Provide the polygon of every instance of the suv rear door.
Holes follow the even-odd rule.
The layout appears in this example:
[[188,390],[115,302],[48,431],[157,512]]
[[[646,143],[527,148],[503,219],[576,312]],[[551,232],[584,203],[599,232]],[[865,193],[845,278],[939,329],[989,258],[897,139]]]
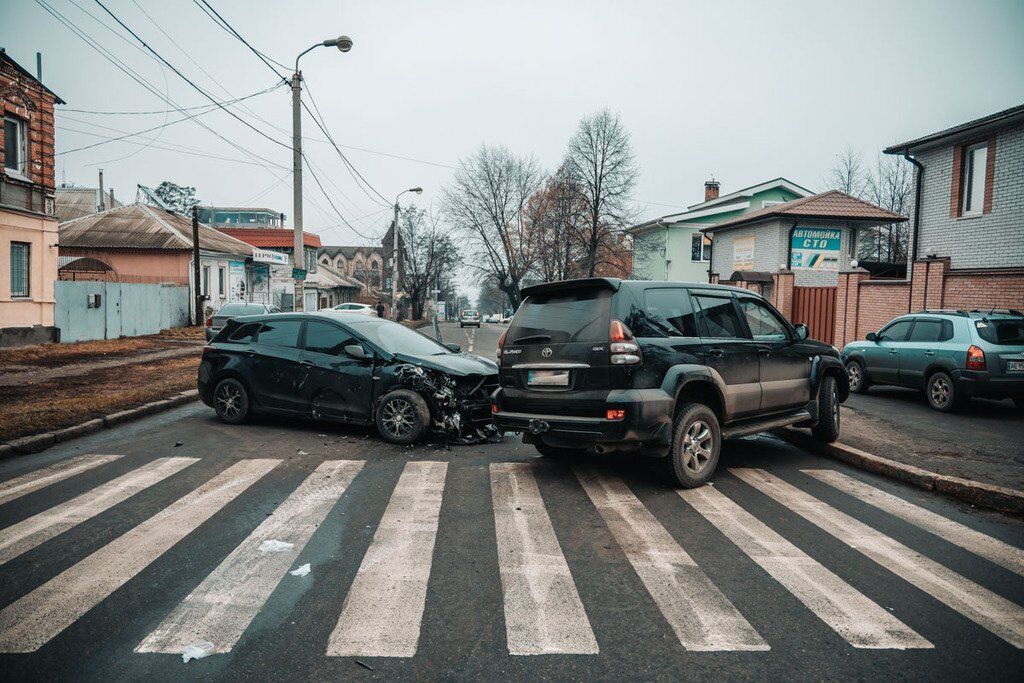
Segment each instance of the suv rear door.
[[695,308],[698,312],[698,331],[702,342],[706,365],[720,376],[725,386],[724,394],[726,421],[739,417],[748,416],[760,411],[761,393],[758,348],[754,341],[747,336],[747,331],[740,318],[740,314],[734,295],[720,291],[691,290]]

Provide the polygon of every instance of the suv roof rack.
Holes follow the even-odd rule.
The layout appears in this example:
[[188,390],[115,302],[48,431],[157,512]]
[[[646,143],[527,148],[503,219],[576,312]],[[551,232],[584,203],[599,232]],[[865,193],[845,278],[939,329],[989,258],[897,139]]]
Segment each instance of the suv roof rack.
[[985,310],[973,309],[972,308],[971,313],[991,314],[999,314],[1020,316],[1024,316],[1024,313],[1016,309],[1004,308],[993,308]]
[[961,309],[927,309],[922,311],[917,312],[917,314],[933,314],[956,315],[964,317],[968,317],[968,312]]

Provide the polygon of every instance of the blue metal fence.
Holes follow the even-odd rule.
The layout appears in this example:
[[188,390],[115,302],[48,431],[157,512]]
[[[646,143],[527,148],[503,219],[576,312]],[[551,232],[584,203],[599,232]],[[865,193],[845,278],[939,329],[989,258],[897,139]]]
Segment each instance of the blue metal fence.
[[55,324],[61,331],[61,342],[70,342],[136,336],[156,333],[163,329],[189,325],[189,298],[188,287],[175,285],[122,283],[91,281],[56,281],[55,286]]

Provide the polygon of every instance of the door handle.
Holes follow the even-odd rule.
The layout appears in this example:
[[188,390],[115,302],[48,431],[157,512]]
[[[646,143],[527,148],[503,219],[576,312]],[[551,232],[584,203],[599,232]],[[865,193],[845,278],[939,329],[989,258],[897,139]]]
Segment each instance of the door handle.
[[894,349],[893,349],[889,351],[890,355],[894,355],[898,354],[898,350]]
[[925,350],[924,355],[929,356],[933,356],[935,355],[935,351],[926,351]]
[[257,354],[256,350],[252,349],[248,349],[245,351],[246,355],[253,356]]
[[712,348],[707,351],[708,355],[714,357],[722,357],[724,354],[724,350],[716,348]]
[[307,366],[314,366],[313,362],[312,362],[308,360],[302,360],[301,362],[300,360],[300,365]]
[[762,348],[758,350],[759,354],[765,357],[767,357],[771,355],[771,349],[766,348]]

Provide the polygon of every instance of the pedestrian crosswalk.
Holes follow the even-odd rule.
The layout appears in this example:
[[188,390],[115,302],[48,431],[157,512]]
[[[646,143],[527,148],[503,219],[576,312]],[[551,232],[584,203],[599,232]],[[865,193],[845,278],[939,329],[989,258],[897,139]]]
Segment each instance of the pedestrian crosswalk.
[[[895,611],[853,575],[855,570],[788,529],[799,520],[819,536],[835,538],[935,602],[937,608],[959,615],[1018,649],[1024,648],[1024,608],[1005,595],[1007,583],[989,587],[906,545],[838,507],[845,498],[942,539],[1006,572],[1013,596],[1024,594],[1024,550],[842,472],[822,469],[782,472],[737,467],[722,473],[732,485],[681,491],[650,505],[651,490],[638,490],[621,473],[584,463],[570,469],[533,459],[491,463],[486,469],[489,509],[484,506],[480,534],[463,542],[489,548],[497,560],[490,566],[503,610],[504,642],[492,644],[512,656],[597,655],[603,650],[593,590],[580,590],[580,567],[566,541],[592,532],[567,515],[545,481],[575,487],[615,542],[606,548],[624,559],[614,569],[631,573],[638,594],[607,595],[599,599],[649,605],[683,649],[696,652],[769,652],[780,641],[776,625],[734,597],[766,580],[792,596],[812,621],[857,649],[909,650],[934,648],[939,641],[932,622],[907,607]],[[319,642],[326,657],[415,657],[424,639],[424,617],[436,581],[434,561],[455,478],[480,475],[478,470],[443,461],[409,460],[383,488],[354,485],[383,471],[383,461],[325,460],[303,474],[262,522],[246,528],[247,536],[197,577],[183,571],[181,595],[139,634],[125,634],[138,654],[179,654],[192,644],[209,641],[214,654],[232,652],[299,559],[325,521],[341,505],[366,506],[358,496],[379,495],[380,504],[355,574],[344,583],[312,583],[332,617]],[[37,553],[59,537],[79,533],[84,523],[135,503],[139,493],[175,479],[193,483],[188,491],[130,529],[0,607],[0,654],[39,651],[101,603],[122,597],[114,593],[187,539],[196,540],[209,530],[205,523],[232,513],[224,507],[266,494],[253,486],[269,474],[288,470],[289,464],[277,458],[243,459],[206,474],[196,458],[170,457],[152,459],[22,520],[8,524],[0,507],[0,573],[30,551]],[[1,506],[88,472],[97,479],[118,456],[81,456],[0,484]],[[742,560],[740,585],[694,559],[707,556],[709,544]],[[665,516],[667,510],[707,522],[708,534],[681,533]],[[278,628],[302,628],[292,621]],[[327,572],[321,565],[310,580]]]

